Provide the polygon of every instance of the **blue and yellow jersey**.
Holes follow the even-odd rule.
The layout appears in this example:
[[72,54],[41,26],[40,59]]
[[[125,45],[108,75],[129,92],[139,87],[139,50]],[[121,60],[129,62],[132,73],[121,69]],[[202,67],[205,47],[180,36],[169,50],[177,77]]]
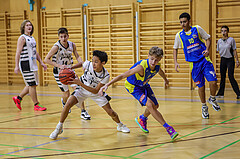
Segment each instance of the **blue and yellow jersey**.
[[200,60],[204,58],[203,54],[202,54],[206,49],[205,43],[204,42],[198,31],[197,26],[192,26],[191,29],[190,33],[188,34],[182,30],[179,32],[179,35],[182,46],[185,56],[186,61],[191,62],[195,62]]
[[159,72],[160,68],[160,63],[156,65],[154,70],[152,71],[150,68],[149,64],[149,60],[147,59],[139,61],[133,65],[130,69],[132,69],[136,67],[137,65],[141,65],[144,69],[144,76],[141,76],[137,73],[132,75],[128,77],[127,78],[125,82],[125,86],[130,93],[132,93],[134,91],[134,87],[136,86],[140,86],[141,87],[148,84],[148,83],[152,77],[153,77]]

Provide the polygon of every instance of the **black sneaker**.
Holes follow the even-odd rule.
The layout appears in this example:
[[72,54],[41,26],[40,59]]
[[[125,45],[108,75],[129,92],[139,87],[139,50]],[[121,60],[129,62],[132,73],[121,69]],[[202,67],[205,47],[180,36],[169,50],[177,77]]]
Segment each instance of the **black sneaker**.
[[202,117],[205,119],[209,119],[208,107],[207,106],[203,106],[202,109]]
[[220,111],[221,109],[219,105],[217,103],[216,99],[214,99],[210,97],[208,100],[208,103],[212,104],[213,109],[216,111]]

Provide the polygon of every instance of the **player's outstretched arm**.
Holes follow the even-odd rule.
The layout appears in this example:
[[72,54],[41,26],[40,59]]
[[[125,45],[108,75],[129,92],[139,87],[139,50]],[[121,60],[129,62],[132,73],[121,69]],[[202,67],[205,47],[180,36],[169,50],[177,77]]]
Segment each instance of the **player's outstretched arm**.
[[116,77],[102,87],[101,87],[99,91],[99,95],[103,95],[103,91],[107,91],[108,87],[112,84],[117,82],[134,74],[137,73],[141,74],[139,75],[144,75],[144,70],[142,66],[140,65],[136,66],[135,68],[131,69]]
[[82,67],[83,63],[83,61],[81,57],[79,55],[77,51],[75,43],[73,43],[73,53],[76,58],[78,62],[78,63],[72,66],[71,69],[73,69],[77,68]]

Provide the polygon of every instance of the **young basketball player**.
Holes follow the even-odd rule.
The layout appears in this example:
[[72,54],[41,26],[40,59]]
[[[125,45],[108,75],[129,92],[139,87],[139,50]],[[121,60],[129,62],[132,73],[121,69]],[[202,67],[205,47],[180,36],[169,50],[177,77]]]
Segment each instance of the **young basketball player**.
[[[209,83],[210,89],[210,96],[208,101],[216,111],[221,111],[220,107],[217,103],[215,96],[217,88],[217,82],[216,84],[217,79],[215,71],[211,61],[209,57],[209,50],[211,43],[210,39],[210,35],[205,32],[200,26],[190,26],[190,15],[187,13],[183,13],[179,16],[180,24],[183,29],[176,34],[175,39],[173,54],[174,54],[175,70],[178,72],[179,65],[177,59],[178,48],[183,48],[184,53],[186,61],[189,62],[190,66],[192,70],[192,76],[193,80],[199,88],[198,91],[199,95],[202,105],[202,118],[209,118],[208,107],[206,104],[205,93],[205,77]],[[205,44],[202,39],[206,40],[206,46]]]
[[155,96],[149,84],[148,83],[157,73],[164,79],[165,83],[166,87],[167,86],[169,82],[165,74],[161,68],[160,67],[160,63],[159,63],[163,56],[163,51],[162,49],[155,46],[156,47],[153,47],[149,50],[148,59],[142,60],[134,64],[129,70],[122,74],[116,77],[100,89],[99,94],[102,95],[104,90],[106,91],[108,87],[112,84],[125,78],[127,78],[125,82],[125,87],[130,94],[134,96],[140,103],[142,106],[146,106],[145,112],[141,115],[135,119],[135,120],[143,132],[148,133],[149,131],[147,128],[147,118],[150,114],[165,128],[173,141],[177,137],[178,133],[174,130],[174,128],[166,123],[163,117],[159,111],[156,109],[160,106],[159,105]]
[[131,131],[124,125],[120,122],[118,115],[111,107],[109,103],[109,97],[107,100],[106,96],[102,96],[98,95],[98,92],[101,87],[108,82],[110,77],[108,71],[102,66],[106,64],[108,58],[106,53],[101,51],[95,50],[93,53],[92,62],[88,61],[84,61],[83,67],[85,71],[83,75],[81,76],[80,81],[78,78],[74,79],[68,83],[73,83],[77,84],[81,87],[80,88],[75,90],[69,98],[63,110],[62,111],[59,123],[57,125],[55,130],[51,133],[49,137],[52,139],[56,139],[63,131],[63,123],[67,117],[68,116],[68,112],[71,107],[77,103],[81,104],[85,99],[90,98],[93,100],[101,107],[106,111],[108,115],[112,117],[112,118],[117,124],[117,130],[123,132],[127,133]]
[[45,72],[47,68],[47,67],[42,61],[40,56],[38,52],[36,50],[36,42],[33,36],[32,36],[34,29],[33,25],[32,24],[29,20],[24,20],[21,25],[20,29],[22,35],[18,38],[16,54],[15,59],[15,67],[14,71],[17,75],[20,71],[23,77],[23,78],[26,85],[25,87],[18,96],[13,96],[13,100],[19,110],[23,109],[21,108],[21,102],[24,96],[29,93],[30,96],[34,104],[34,110],[39,111],[44,111],[47,109],[46,108],[42,106],[39,102],[37,98],[36,88],[38,84],[38,70],[37,59],[41,65],[44,69]]
[[[58,33],[59,40],[56,42],[45,58],[44,62],[53,66],[54,66],[53,71],[54,76],[57,83],[62,92],[63,92],[61,100],[64,108],[66,102],[70,95],[69,89],[68,85],[65,85],[60,82],[59,77],[60,69],[69,68],[73,69],[79,67],[81,67],[82,63],[83,63],[81,58],[77,52],[75,43],[68,41],[69,36],[68,34],[68,30],[65,28],[59,28]],[[81,114],[81,118],[85,119],[86,120],[90,120],[90,116],[86,110],[85,109],[83,104],[81,107],[82,110]],[[73,63],[72,52],[76,58],[78,62],[76,65],[72,66]],[[76,83],[70,86],[75,90],[77,87]],[[71,112],[71,110],[68,111]]]

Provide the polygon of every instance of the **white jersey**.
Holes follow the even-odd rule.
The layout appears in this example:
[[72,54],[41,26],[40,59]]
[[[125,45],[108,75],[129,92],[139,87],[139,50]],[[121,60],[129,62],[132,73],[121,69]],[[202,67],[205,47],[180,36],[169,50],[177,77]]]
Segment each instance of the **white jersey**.
[[38,71],[37,58],[36,53],[36,42],[34,38],[35,37],[24,35],[26,34],[23,34],[19,37],[24,37],[25,39],[25,43],[23,47],[21,52],[20,57],[19,63],[20,69],[22,72],[31,71]]
[[91,62],[87,60],[83,63],[84,74],[81,77],[81,82],[87,86],[89,86],[93,88],[95,88],[98,84],[99,83],[105,84],[109,82],[110,75],[109,74],[107,70],[103,67],[103,70],[100,72],[95,72],[93,69],[93,67],[92,62]]
[[58,51],[53,55],[52,60],[52,61],[58,63],[56,64],[71,66],[73,63],[72,53],[73,51],[73,43],[70,41],[66,41],[68,42],[68,46],[66,49],[60,42],[60,40],[58,41],[54,44],[54,46],[58,46]]

